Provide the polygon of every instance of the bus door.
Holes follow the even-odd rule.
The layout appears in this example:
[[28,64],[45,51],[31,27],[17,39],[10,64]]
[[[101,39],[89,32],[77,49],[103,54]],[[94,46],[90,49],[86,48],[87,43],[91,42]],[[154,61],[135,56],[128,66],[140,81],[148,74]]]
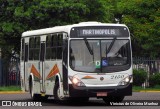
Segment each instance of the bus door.
[[24,81],[25,89],[27,92],[29,88],[28,85],[29,87],[28,76],[29,76],[28,71],[28,43],[25,43],[24,56]]
[[44,62],[45,50],[45,42],[41,42],[40,47],[40,60],[39,65],[41,78],[40,81],[40,89],[42,93],[45,92],[45,77],[43,76],[45,76],[44,72],[45,72]]

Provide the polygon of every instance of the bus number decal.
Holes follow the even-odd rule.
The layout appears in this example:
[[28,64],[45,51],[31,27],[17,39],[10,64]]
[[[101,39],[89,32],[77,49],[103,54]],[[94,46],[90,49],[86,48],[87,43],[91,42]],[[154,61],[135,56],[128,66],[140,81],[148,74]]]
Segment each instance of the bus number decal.
[[112,74],[111,79],[117,79],[124,78],[124,75],[113,75]]

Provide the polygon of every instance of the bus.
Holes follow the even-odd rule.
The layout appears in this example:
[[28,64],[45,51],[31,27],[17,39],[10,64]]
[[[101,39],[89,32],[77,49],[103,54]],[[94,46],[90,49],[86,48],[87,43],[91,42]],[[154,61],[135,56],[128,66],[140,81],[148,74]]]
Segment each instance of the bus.
[[88,101],[90,97],[100,98],[106,102],[106,103],[112,101],[121,102],[125,96],[132,96],[132,85],[133,81],[132,68],[132,57],[131,42],[130,33],[128,27],[124,24],[113,24],[97,22],[82,22],[77,24],[67,25],[29,31],[22,33],[21,42],[21,60],[20,64],[21,68],[21,86],[23,90],[30,93],[32,99],[35,100],[46,99],[53,96],[55,100],[59,101],[71,99],[75,100],[84,101]]

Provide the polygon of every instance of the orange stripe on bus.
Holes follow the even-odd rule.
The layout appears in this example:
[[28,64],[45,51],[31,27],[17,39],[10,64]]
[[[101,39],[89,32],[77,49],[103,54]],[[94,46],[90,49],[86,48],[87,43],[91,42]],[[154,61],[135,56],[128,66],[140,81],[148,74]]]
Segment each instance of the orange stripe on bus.
[[40,73],[38,72],[34,65],[32,65],[31,69],[31,73],[33,73],[33,75],[40,79],[41,79]]
[[81,79],[97,79],[91,76],[86,76]]
[[46,80],[52,77],[58,73],[59,73],[59,70],[57,64],[55,64],[55,65],[50,72],[46,78]]

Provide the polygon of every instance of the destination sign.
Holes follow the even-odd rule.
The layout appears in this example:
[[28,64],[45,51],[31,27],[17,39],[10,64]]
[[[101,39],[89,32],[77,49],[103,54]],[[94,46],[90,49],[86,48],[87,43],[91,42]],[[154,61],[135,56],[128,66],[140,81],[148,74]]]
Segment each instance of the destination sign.
[[87,36],[100,35],[111,35],[116,36],[114,35],[119,35],[119,30],[117,29],[83,29],[78,32],[80,32],[80,36]]
[[129,37],[129,32],[127,28],[126,27],[116,26],[95,26],[91,27],[89,26],[87,27],[75,27],[71,29],[70,37],[73,38],[84,38],[89,37],[87,38],[98,37],[116,37],[114,36],[119,37]]

